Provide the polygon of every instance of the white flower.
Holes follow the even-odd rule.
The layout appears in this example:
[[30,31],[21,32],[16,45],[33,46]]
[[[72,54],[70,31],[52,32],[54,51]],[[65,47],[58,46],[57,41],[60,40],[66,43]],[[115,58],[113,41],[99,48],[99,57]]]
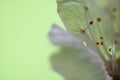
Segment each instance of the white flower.
[[58,26],[59,25],[54,24],[49,34],[50,39],[54,44],[58,45],[62,48],[61,49],[58,53],[58,54],[53,55],[51,59],[52,64],[55,70],[59,73],[67,80],[120,80],[120,54],[119,56],[120,50],[120,22],[119,24],[120,18],[120,0],[70,0],[57,0],[57,2],[58,12],[64,24],[68,31],[64,30]]

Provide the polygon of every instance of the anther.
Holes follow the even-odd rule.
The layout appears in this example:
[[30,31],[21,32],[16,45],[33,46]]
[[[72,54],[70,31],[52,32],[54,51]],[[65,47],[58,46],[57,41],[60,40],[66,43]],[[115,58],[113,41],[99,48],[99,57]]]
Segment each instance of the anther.
[[101,18],[99,16],[97,19],[98,22],[101,22]]
[[100,36],[100,39],[103,39],[103,36]]
[[118,10],[115,8],[113,8],[112,11],[115,12]]
[[85,33],[87,31],[83,29],[80,30],[81,33]]
[[104,41],[100,42],[101,45],[105,44],[102,42]]
[[90,9],[86,6],[83,8],[86,10]]
[[110,48],[107,50],[111,52],[112,49]]
[[93,23],[93,21],[90,21],[89,24],[92,25]]
[[96,42],[96,45],[99,45],[99,42]]

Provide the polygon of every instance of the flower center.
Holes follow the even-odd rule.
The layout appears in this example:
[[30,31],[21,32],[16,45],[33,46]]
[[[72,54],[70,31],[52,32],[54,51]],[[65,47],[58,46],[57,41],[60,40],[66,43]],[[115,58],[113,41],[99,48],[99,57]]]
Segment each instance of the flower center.
[[118,65],[119,69],[118,67],[119,71],[118,69],[115,73],[112,69],[112,65],[110,61],[108,62],[106,68],[108,72],[109,75],[112,76],[113,80],[120,80],[120,58],[119,58],[115,61],[119,64]]

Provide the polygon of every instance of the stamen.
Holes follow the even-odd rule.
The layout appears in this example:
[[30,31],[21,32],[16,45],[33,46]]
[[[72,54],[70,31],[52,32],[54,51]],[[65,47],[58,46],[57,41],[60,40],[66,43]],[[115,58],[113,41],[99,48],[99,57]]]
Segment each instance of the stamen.
[[116,51],[117,52],[119,45],[117,40],[115,40],[114,43],[114,52],[117,57]]
[[93,23],[93,21],[90,21],[89,24],[92,25]]
[[102,42],[104,41],[100,42],[101,45],[105,44]]
[[115,40],[113,45],[112,56],[112,62],[111,60],[113,72],[116,72],[118,69],[118,63],[116,62],[117,58],[117,54],[116,53],[117,49],[116,48],[117,44],[117,40]]
[[103,36],[100,36],[101,41],[103,38]]
[[96,45],[99,45],[101,43],[97,42],[96,41]]
[[111,17],[111,22],[112,20],[111,24],[112,22],[114,32],[116,32],[119,28],[118,29],[119,25],[119,22],[115,21],[118,20],[118,16],[117,13],[120,14],[117,12],[117,8],[115,7],[112,8]]
[[108,50],[110,53],[112,49],[110,48]]
[[[89,35],[93,42],[95,42],[95,40],[93,34],[91,30],[91,28],[89,28],[91,24],[92,26],[93,22],[91,19],[90,23],[88,20],[90,20],[87,18],[91,17],[91,16],[88,10],[89,8],[86,6],[84,7],[85,11],[85,18],[86,22],[87,26],[86,24],[87,28],[86,26],[85,31],[88,29],[90,34]],[[87,12],[86,13],[86,11],[87,11]]]
[[101,22],[101,18],[99,16],[97,19],[98,22]]
[[91,24],[92,26],[93,22],[92,20],[91,20],[85,29],[81,29],[80,32],[85,33],[87,29],[89,30],[90,34],[91,35],[89,35],[94,42],[95,42],[95,40],[93,36],[93,34],[90,28],[89,28]]
[[93,23],[93,21],[90,21],[89,23],[89,25],[88,25],[87,26],[84,30],[86,31],[90,26],[89,26],[90,25],[94,24]]
[[89,9],[86,5],[84,8],[85,10],[89,10]]
[[93,32],[91,29],[92,28],[89,28],[91,24],[92,26],[93,22],[94,21],[90,21],[88,26],[86,27],[89,29],[90,35],[93,41],[95,42],[95,40]]
[[106,46],[102,40],[100,43],[103,47],[103,48],[107,55],[110,61],[111,61],[110,53],[108,51]]
[[95,20],[97,20],[97,29],[99,33],[99,35],[102,35],[100,27],[100,24],[99,23],[101,22],[101,18],[99,17]]

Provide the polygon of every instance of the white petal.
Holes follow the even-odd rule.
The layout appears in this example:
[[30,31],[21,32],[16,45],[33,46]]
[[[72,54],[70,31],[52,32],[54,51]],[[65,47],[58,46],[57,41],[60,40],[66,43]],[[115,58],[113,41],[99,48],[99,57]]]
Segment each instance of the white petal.
[[[79,49],[82,45],[83,47],[83,43],[78,39],[74,36],[68,32],[59,27],[58,25],[54,24],[53,25],[53,26],[50,32],[49,33],[50,40],[55,44],[57,44],[61,46],[70,46],[79,47]],[[69,45],[69,43],[70,43],[70,44]]]
[[54,69],[59,73],[67,80],[110,80],[110,78],[108,79],[106,70],[105,69],[104,63],[103,62],[99,55],[89,48],[83,45],[83,43],[78,39],[74,36],[68,32],[64,30],[59,27],[57,26],[59,25],[53,25],[53,26],[52,30],[51,30],[49,35],[51,40],[53,43],[61,46],[61,48],[60,52],[56,54],[51,57],[51,61]]
[[107,73],[105,69],[105,67],[99,56],[88,48],[81,49],[69,48],[62,48],[60,52],[55,55],[52,56],[51,59],[52,64],[54,69],[61,75],[66,79],[64,80],[109,80],[111,79],[106,76],[109,76],[105,73]]

